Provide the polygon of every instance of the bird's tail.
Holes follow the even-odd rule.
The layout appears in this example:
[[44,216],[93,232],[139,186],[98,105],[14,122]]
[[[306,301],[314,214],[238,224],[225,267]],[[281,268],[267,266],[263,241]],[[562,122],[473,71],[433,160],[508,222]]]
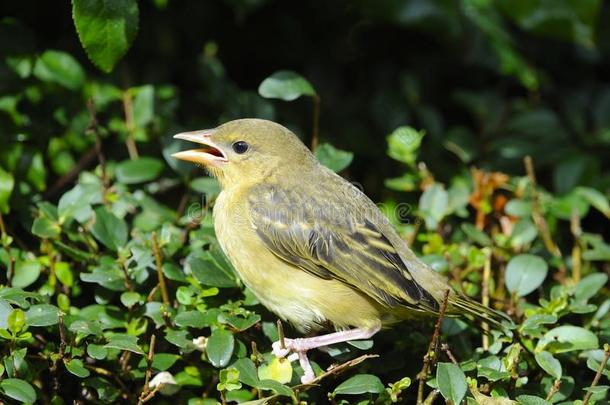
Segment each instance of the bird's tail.
[[460,315],[465,313],[497,327],[505,331],[508,330],[513,329],[515,325],[510,317],[504,313],[490,308],[468,298],[457,294],[452,294],[449,298],[450,309],[451,307],[450,313],[454,313]]

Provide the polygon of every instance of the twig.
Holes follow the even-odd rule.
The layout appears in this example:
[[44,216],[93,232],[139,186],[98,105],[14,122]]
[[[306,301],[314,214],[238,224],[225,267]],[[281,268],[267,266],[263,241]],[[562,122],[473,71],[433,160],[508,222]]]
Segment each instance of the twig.
[[73,182],[84,169],[89,166],[96,157],[98,153],[97,150],[97,145],[95,145],[87,150],[79,159],[75,165],[66,173],[57,180],[44,194],[44,199],[50,199],[61,190],[69,184]]
[[432,405],[440,392],[440,390],[436,389],[434,389],[434,390],[430,392],[426,398],[423,403],[423,405]]
[[311,151],[315,153],[319,140],[319,126],[320,108],[321,98],[316,94],[313,98],[313,117],[311,145]]
[[162,269],[162,256],[157,237],[156,232],[152,232],[152,238],[153,248],[156,264],[158,278],[158,282],[161,293],[162,299],[165,305],[169,307],[170,305],[170,299]]
[[122,97],[124,112],[125,120],[127,131],[126,145],[130,159],[134,160],[139,158],[139,156],[137,148],[134,137],[135,125],[133,103],[130,91],[129,90],[125,90]]
[[145,375],[144,385],[141,392],[138,403],[140,405],[144,403],[150,392],[149,387],[149,383],[152,371],[152,366],[154,355],[156,336],[155,334],[152,334],[150,339],[148,356],[147,357],[147,366],[146,370]]
[[128,290],[132,292],[135,290],[133,283],[131,281],[128,271],[128,269],[126,261],[121,262],[121,268],[123,271],[125,278],[125,283],[124,283]]
[[541,211],[539,195],[537,189],[537,184],[532,157],[527,155],[524,160],[527,175],[530,179],[533,198],[532,217],[537,228],[540,233],[546,248],[558,261],[559,275],[559,281],[563,281],[565,279],[566,269],[562,260],[562,254],[559,248],[553,241],[546,221]]
[[448,288],[445,292],[444,298],[441,306],[435,328],[426,353],[423,358],[423,367],[417,377],[419,381],[418,389],[417,402],[418,405],[423,404],[423,396],[424,384],[435,362],[433,359],[435,356],[437,350],[441,324],[443,318],[446,312],[450,290]]
[[553,384],[553,385],[549,391],[546,398],[547,401],[550,401],[554,394],[558,392],[561,386],[561,381],[560,379],[556,379]]
[[60,337],[60,342],[58,355],[53,362],[49,370],[53,377],[53,391],[54,395],[58,395],[60,391],[59,372],[59,368],[62,363],[65,356],[65,349],[67,345],[65,327],[64,320],[63,316],[64,316],[63,312],[59,312],[58,325]]
[[277,322],[278,338],[279,336],[280,347],[281,349],[285,349],[285,337],[281,320],[278,319]]
[[598,368],[597,372],[591,385],[589,388],[590,390],[588,391],[583,399],[582,405],[586,405],[588,404],[593,393],[591,390],[593,388],[597,385],[602,375],[607,363],[610,356],[610,344],[605,343],[604,346],[604,357]]
[[458,362],[451,351],[448,344],[444,343],[442,344],[441,345],[441,350],[443,350],[448,357],[452,363],[457,365],[459,364]]
[[581,240],[582,230],[577,208],[574,208],[572,212],[571,217],[570,229],[573,236],[575,240],[574,245],[572,251],[572,278],[574,283],[578,283],[581,277],[581,268],[582,264],[581,257],[582,253]]
[[323,379],[332,375],[338,375],[359,364],[366,360],[371,358],[375,358],[379,357],[378,355],[366,354],[361,356],[354,359],[348,361],[344,363],[330,368],[323,373],[317,377],[309,384],[303,385],[299,385],[294,388],[302,392],[311,387],[319,383]]
[[90,121],[85,133],[90,134],[92,133],[95,137],[95,152],[98,158],[100,164],[102,185],[102,197],[105,203],[106,201],[106,191],[109,186],[109,182],[106,170],[106,162],[105,157],[102,150],[102,143],[98,128],[98,122],[96,113],[95,106],[92,99],[87,100],[87,107],[89,111],[90,117]]
[[[484,248],[485,260],[483,272],[482,287],[482,305],[489,308],[489,282],[491,274],[491,258],[492,256],[490,248]],[[489,324],[486,322],[482,322],[481,327],[483,331],[482,338],[482,346],[484,351],[488,351],[489,347]]]

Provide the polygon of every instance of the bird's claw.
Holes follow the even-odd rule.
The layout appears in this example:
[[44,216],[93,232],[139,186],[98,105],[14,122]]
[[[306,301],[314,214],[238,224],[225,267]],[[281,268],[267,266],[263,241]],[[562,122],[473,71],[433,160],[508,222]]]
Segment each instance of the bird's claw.
[[[279,341],[274,342],[272,345],[272,351],[273,355],[279,358],[283,358],[293,351],[290,344],[291,343],[291,339],[289,339],[285,338],[283,342]],[[284,347],[282,349],[282,343],[284,343]]]

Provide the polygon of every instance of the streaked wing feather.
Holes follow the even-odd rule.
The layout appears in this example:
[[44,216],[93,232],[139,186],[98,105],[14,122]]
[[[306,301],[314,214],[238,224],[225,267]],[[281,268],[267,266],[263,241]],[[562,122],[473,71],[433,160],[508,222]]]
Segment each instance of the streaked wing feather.
[[287,191],[268,185],[260,185],[251,195],[249,199],[251,221],[258,235],[270,251],[283,260],[289,263],[324,279],[336,279],[353,286],[382,304],[392,307],[403,305],[413,309],[438,311],[438,302],[414,280],[405,263],[387,237],[368,218],[359,218],[358,212],[347,207],[329,207],[310,196],[306,196],[296,190]]

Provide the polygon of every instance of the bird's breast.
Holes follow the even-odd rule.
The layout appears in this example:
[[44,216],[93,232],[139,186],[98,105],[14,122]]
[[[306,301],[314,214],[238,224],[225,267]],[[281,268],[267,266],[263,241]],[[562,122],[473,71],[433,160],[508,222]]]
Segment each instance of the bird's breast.
[[245,285],[252,291],[262,304],[281,318],[290,322],[303,332],[331,322],[336,328],[357,327],[367,327],[378,324],[383,317],[381,308],[373,300],[340,281],[323,279],[313,275],[279,258],[269,251],[257,234],[247,215],[246,199],[223,192],[216,201],[214,209],[214,224],[217,238],[223,250],[233,265]]

